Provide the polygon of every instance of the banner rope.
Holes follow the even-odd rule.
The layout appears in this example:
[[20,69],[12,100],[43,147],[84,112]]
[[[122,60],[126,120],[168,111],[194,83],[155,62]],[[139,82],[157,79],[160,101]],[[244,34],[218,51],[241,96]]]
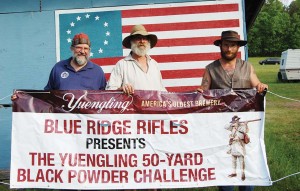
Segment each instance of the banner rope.
[[268,90],[268,93],[270,93],[278,97],[289,100],[293,101],[300,102],[300,100],[298,100],[290,98],[283,96],[277,94]]
[[[280,95],[273,92],[269,90],[267,90],[267,92],[281,98],[293,101],[300,102],[300,100],[294,99]],[[175,93],[188,94],[192,94],[197,93],[199,92],[161,92],[164,93],[169,94]],[[109,92],[93,93],[88,93],[91,94],[100,94],[113,93],[120,94],[124,92],[121,91],[119,92]],[[0,98],[0,101],[12,96],[14,94],[10,94],[2,98]],[[51,92],[25,92],[28,93],[45,93],[49,94]],[[22,92],[24,91],[20,91],[18,92]]]
[[0,182],[0,184],[9,185],[11,184],[4,182]]
[[0,99],[0,101],[6,99],[7,97],[11,97],[13,95],[11,94],[8,95]]
[[296,172],[296,173],[291,174],[287,176],[281,178],[274,181],[271,182],[274,183],[282,180],[289,177],[294,176],[298,174],[300,174],[300,172]]
[[[276,180],[272,181],[271,180],[272,184],[280,181],[289,177],[296,176],[298,174],[300,174],[300,172],[296,172],[296,173],[291,174]],[[11,185],[9,183],[1,182],[0,183],[0,184],[9,185]]]

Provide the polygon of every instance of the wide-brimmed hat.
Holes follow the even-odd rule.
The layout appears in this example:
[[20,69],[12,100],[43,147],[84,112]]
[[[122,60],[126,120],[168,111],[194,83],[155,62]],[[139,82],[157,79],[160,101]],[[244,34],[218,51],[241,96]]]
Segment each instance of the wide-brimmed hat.
[[243,40],[240,40],[240,38],[239,34],[235,31],[230,30],[228,31],[223,31],[221,35],[221,39],[219,39],[215,41],[214,40],[214,45],[219,46],[220,46],[221,42],[224,40],[238,42],[239,47],[240,46],[243,46],[247,44],[247,41]]
[[232,121],[229,123],[233,123],[239,120],[240,118],[239,117],[235,115],[235,116],[232,117]]
[[75,35],[74,36],[72,40],[72,46],[74,46],[78,44],[88,44],[86,45],[91,46],[91,43],[87,34],[84,33],[80,33]]
[[149,39],[151,48],[152,48],[156,45],[157,41],[158,40],[156,35],[153,34],[149,34],[143,25],[135,25],[132,29],[130,35],[124,38],[123,43],[122,41],[123,46],[127,48],[131,48],[131,44],[130,42],[132,38],[136,35],[148,36],[146,37]]

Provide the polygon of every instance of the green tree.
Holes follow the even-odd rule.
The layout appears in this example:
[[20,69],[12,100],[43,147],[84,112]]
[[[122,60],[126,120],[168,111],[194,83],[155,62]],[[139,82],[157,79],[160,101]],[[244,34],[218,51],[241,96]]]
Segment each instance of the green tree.
[[298,0],[291,2],[291,3],[288,8],[288,11],[291,17],[294,13],[299,14],[300,14],[299,12],[300,8],[300,0]]
[[297,1],[293,1],[288,8],[288,14],[289,12],[291,23],[290,21],[288,32],[289,35],[286,42],[290,45],[289,48],[294,49],[299,49],[300,47],[300,0],[295,0]]
[[253,26],[250,30],[248,36],[249,56],[280,56],[281,52],[289,47],[287,39],[288,39],[289,35],[288,33],[290,24],[290,17],[286,9],[283,5],[279,0],[268,0],[264,5]]

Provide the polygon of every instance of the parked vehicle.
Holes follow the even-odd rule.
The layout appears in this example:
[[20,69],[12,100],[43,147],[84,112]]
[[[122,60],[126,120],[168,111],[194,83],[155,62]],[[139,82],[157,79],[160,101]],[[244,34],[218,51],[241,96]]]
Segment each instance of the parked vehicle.
[[281,59],[280,69],[278,73],[278,80],[281,81],[299,81],[300,79],[300,49],[289,49],[287,50],[282,52]]
[[263,60],[259,61],[259,64],[263,65],[268,64],[280,64],[280,58],[274,57],[269,57],[271,58],[267,58]]

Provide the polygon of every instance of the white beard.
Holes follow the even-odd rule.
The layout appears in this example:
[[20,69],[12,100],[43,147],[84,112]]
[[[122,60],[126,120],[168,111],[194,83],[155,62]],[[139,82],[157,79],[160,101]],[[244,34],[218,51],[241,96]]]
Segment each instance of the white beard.
[[132,52],[133,52],[139,56],[145,56],[148,52],[150,49],[150,43],[145,43],[145,45],[144,43],[145,47],[138,47],[138,43],[131,43],[131,48]]

